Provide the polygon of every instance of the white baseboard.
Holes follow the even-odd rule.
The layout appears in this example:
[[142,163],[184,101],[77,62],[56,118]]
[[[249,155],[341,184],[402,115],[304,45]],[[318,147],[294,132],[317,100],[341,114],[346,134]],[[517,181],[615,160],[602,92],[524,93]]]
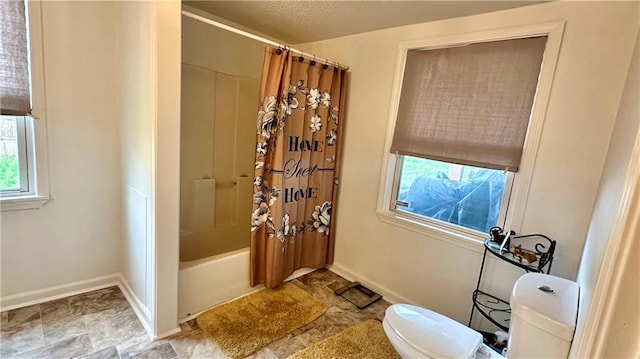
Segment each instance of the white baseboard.
[[174,334],[180,331],[179,327],[169,332],[157,337],[153,334],[151,322],[151,315],[148,309],[137,297],[131,289],[126,279],[121,273],[117,273],[86,280],[69,283],[67,284],[0,297],[0,311],[5,311],[50,301],[113,286],[118,286],[125,297],[136,314],[150,338],[155,339]]
[[123,294],[127,300],[143,326],[147,334],[151,339],[155,339],[152,327],[152,321],[151,314],[148,309],[138,298],[130,287],[128,282],[122,273],[118,273],[118,286]]
[[57,286],[19,293],[6,296],[0,297],[0,310],[4,311],[27,306],[41,303],[66,297],[104,288],[120,284],[120,274],[112,274],[87,280],[79,281]]
[[392,304],[399,303],[404,303],[417,305],[418,304],[376,282],[370,279],[360,275],[339,264],[326,265],[326,268],[335,273],[351,281],[357,281],[366,287],[382,295],[384,299]]
[[167,332],[154,337],[153,336],[153,341],[162,339],[178,333],[182,331],[183,330],[179,327],[176,328]]

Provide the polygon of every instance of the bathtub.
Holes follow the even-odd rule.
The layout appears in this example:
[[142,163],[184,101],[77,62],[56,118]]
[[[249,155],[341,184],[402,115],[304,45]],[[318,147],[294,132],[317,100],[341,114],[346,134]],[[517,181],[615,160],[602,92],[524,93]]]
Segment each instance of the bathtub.
[[[249,247],[231,252],[188,262],[180,262],[179,277],[179,289],[178,312],[181,323],[193,318],[203,311],[207,309],[263,288],[262,284],[252,288],[249,283],[250,277],[249,270],[250,256]],[[315,269],[303,268],[294,272],[287,280],[292,279],[310,272]]]

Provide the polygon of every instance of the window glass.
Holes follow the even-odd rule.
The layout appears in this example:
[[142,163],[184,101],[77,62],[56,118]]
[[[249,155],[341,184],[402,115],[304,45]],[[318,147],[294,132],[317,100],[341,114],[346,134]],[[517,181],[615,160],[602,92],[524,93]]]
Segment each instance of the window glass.
[[450,223],[486,233],[493,226],[497,225],[501,214],[503,198],[510,190],[505,191],[508,175],[503,171],[456,164],[408,156],[401,156],[397,185],[396,202],[393,209]]
[[20,178],[24,176],[24,172],[20,168],[26,166],[26,163],[21,163],[22,151],[21,145],[24,145],[23,141],[19,141],[19,133],[23,126],[19,126],[18,117],[12,116],[2,116],[0,120],[0,190],[4,192],[11,191],[21,191],[23,184],[27,178]]

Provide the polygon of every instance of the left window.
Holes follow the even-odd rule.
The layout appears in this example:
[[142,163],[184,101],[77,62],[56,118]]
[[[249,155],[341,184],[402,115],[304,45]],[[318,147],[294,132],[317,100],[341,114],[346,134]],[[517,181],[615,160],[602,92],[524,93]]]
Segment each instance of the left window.
[[44,83],[42,47],[41,8],[40,1],[0,1],[0,108],[1,112],[0,125],[0,207],[2,211],[39,208],[49,199],[46,150],[46,129],[44,105]]
[[29,182],[29,167],[27,161],[28,150],[26,141],[27,135],[25,124],[27,116],[14,116],[2,115],[0,126],[0,143],[2,150],[2,156],[0,156],[0,189],[4,195],[19,194],[29,192],[32,186]]

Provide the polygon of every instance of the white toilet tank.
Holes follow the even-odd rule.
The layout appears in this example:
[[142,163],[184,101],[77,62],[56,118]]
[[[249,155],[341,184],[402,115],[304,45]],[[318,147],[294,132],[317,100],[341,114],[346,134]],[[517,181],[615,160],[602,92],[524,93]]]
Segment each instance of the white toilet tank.
[[578,284],[570,280],[539,273],[527,273],[517,280],[513,289],[510,302],[512,310],[508,345],[507,358],[567,358],[575,330],[578,310],[579,290]]

